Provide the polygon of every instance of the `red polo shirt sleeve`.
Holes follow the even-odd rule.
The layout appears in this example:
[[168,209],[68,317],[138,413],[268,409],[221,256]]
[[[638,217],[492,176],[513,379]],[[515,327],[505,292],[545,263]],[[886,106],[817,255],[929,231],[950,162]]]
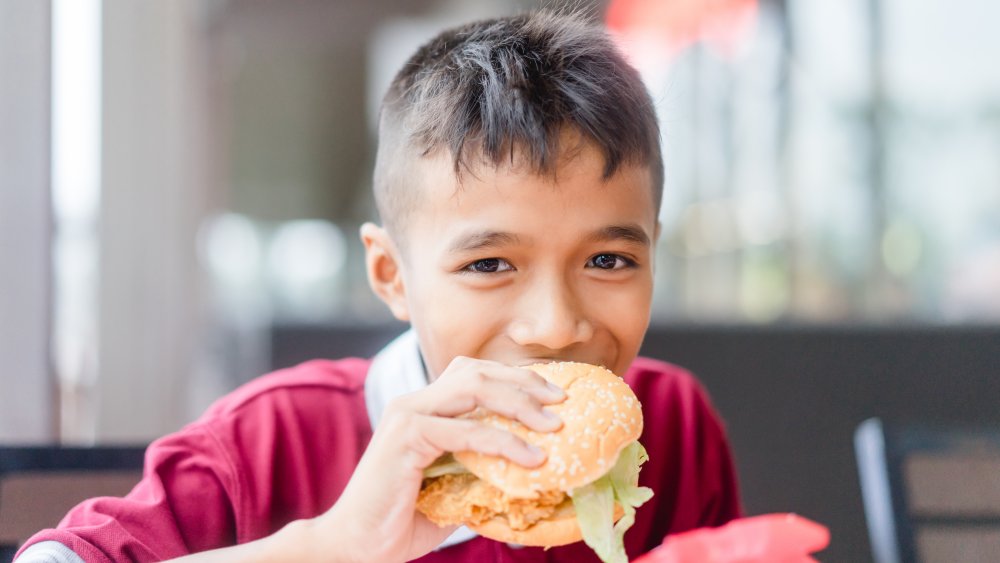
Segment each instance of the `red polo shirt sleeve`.
[[215,403],[197,422],[151,444],[146,453],[143,480],[124,498],[103,497],[87,500],[71,510],[56,529],[39,532],[24,545],[50,540],[62,543],[88,562],[131,561],[158,561],[265,537],[292,520],[315,516],[330,507],[339,496],[372,435],[362,394],[368,360],[349,359],[336,362],[316,361],[261,377]]

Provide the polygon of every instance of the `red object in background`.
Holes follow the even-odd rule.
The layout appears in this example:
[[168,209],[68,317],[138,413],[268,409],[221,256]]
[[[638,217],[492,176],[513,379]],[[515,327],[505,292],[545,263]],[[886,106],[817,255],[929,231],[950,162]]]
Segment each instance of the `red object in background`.
[[632,563],[803,563],[815,561],[809,554],[822,550],[829,544],[829,532],[826,527],[805,518],[792,514],[772,514],[735,520],[719,528],[704,528],[667,537],[659,547],[637,559]]
[[623,35],[635,35],[654,36],[672,56],[698,41],[705,41],[723,53],[732,53],[755,21],[758,10],[758,0],[612,0],[606,14],[606,22],[609,29]]

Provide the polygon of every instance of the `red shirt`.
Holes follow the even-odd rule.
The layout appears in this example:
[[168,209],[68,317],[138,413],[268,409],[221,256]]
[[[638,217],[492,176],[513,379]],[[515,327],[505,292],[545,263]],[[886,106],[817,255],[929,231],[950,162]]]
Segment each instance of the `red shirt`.
[[[103,497],[87,500],[70,511],[56,529],[38,532],[25,545],[48,540],[61,542],[89,562],[164,560],[195,552],[247,542],[270,535],[294,519],[314,517],[332,506],[345,486],[372,435],[364,398],[364,382],[371,360],[351,359],[336,361],[316,360],[258,378],[218,401],[200,419],[176,433],[157,440],[147,449],[143,480],[124,498]],[[704,390],[688,372],[663,362],[638,357],[624,377],[644,406],[644,430],[640,440],[651,457],[640,473],[640,484],[653,488],[655,497],[637,510],[636,522],[624,539],[630,558],[656,547],[666,534],[722,524],[741,515],[735,475],[725,431]],[[480,537],[431,553],[418,561],[597,561],[596,557],[582,542],[545,551],[539,548],[517,548]]]

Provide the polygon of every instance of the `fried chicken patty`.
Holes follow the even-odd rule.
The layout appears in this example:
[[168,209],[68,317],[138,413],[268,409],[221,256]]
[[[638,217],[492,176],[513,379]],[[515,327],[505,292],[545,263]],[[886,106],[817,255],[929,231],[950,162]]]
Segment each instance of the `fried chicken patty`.
[[469,473],[445,475],[425,480],[417,501],[418,508],[431,520],[440,525],[469,523],[477,525],[498,515],[505,517],[513,530],[523,530],[552,514],[561,503],[569,501],[564,491],[539,491],[537,498],[528,499],[510,497],[497,488]]

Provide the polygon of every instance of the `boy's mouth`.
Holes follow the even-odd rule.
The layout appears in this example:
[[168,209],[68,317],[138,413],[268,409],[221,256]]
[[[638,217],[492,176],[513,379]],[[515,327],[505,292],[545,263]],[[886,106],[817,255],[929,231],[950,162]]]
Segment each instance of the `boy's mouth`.
[[567,356],[535,356],[533,357],[521,358],[511,363],[517,367],[523,367],[535,364],[543,364],[557,362],[569,362],[584,363],[596,365],[605,365],[601,361],[595,358],[590,358]]
[[534,364],[539,364],[550,363],[560,361],[571,361],[564,358],[546,357],[533,357],[531,358],[526,358],[518,361],[516,364],[518,367],[522,367]]

